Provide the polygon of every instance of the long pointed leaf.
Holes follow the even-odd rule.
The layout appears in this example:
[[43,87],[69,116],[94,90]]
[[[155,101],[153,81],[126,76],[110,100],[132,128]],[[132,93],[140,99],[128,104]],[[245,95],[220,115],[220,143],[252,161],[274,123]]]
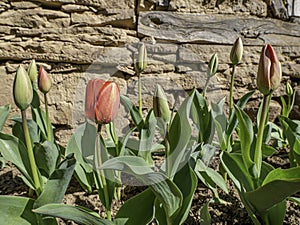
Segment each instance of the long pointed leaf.
[[9,105],[1,106],[0,107],[0,131],[1,131],[8,117],[11,107],[11,105],[7,104]]

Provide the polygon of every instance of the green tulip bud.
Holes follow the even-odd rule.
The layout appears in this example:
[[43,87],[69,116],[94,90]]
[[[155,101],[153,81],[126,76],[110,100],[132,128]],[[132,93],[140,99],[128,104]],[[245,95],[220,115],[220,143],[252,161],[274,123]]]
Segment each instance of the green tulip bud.
[[138,60],[137,61],[135,65],[136,69],[137,72],[140,73],[145,70],[145,69],[147,66],[147,51],[144,43],[142,43],[139,48]]
[[19,109],[23,110],[27,109],[30,104],[31,104],[33,97],[33,91],[31,81],[27,73],[24,68],[20,65],[15,76],[13,88],[13,95],[15,103]]
[[293,89],[290,84],[290,83],[287,82],[286,85],[286,93],[288,96],[292,96],[294,91],[293,90]]
[[216,73],[218,69],[218,55],[215,53],[211,58],[208,65],[207,74],[208,77],[211,77],[216,74]]
[[258,68],[257,79],[257,85],[258,89],[262,94],[267,95],[271,93],[273,91],[277,89],[280,84],[281,80],[282,73],[281,70],[281,65],[273,48],[270,44],[265,44],[262,49]]
[[52,84],[51,80],[48,74],[42,66],[40,66],[38,74],[38,86],[40,91],[45,94],[49,92],[51,88]]
[[243,53],[243,45],[242,40],[239,36],[239,39],[238,37],[232,47],[230,54],[230,59],[233,65],[237,65],[241,61]]
[[157,85],[156,91],[154,96],[153,99],[153,107],[154,115],[157,117],[162,119],[165,123],[169,122],[170,118],[171,118],[171,114],[166,96],[164,92],[164,91],[160,85]]
[[27,71],[31,81],[33,82],[31,83],[35,83],[37,79],[38,75],[37,66],[35,60],[33,59],[30,63]]

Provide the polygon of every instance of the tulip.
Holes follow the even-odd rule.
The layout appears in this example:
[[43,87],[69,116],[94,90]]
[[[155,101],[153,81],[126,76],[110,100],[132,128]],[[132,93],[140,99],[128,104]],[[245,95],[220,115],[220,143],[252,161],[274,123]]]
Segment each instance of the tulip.
[[52,84],[51,80],[48,74],[42,66],[40,66],[38,73],[38,86],[40,91],[45,94],[49,92],[51,88]]
[[13,95],[15,103],[19,109],[20,108],[23,111],[28,108],[28,107],[31,103],[33,98],[33,91],[31,82],[29,77],[27,73],[21,65],[20,65],[18,69],[14,80],[13,91]]
[[153,99],[153,108],[154,114],[155,116],[160,118],[166,123],[170,120],[171,114],[166,96],[163,89],[160,85],[157,85],[156,91],[154,96]]
[[144,43],[142,43],[139,48],[138,60],[137,61],[135,65],[137,72],[140,73],[145,70],[145,69],[147,66],[147,51]]
[[114,82],[106,81],[99,79],[89,80],[86,90],[86,97],[85,110],[87,118],[99,124],[106,124],[112,122],[115,117],[116,117],[119,110],[120,102],[120,91],[118,85]]
[[218,69],[218,55],[215,53],[211,58],[208,65],[207,76],[210,77],[211,77],[216,74],[216,73]]
[[243,45],[242,40],[239,36],[239,38],[237,38],[231,50],[230,55],[230,59],[233,65],[236,65],[241,61],[243,53]]
[[35,60],[33,59],[30,63],[28,67],[28,70],[27,71],[31,81],[33,82],[31,83],[35,83],[37,79],[38,75],[37,66]]
[[276,90],[280,84],[281,80],[282,73],[281,70],[281,65],[273,48],[270,44],[265,44],[262,49],[258,68],[257,79],[257,85],[258,89],[261,93],[265,95],[269,95],[272,91]]
[[289,97],[293,95],[293,89],[290,84],[291,83],[286,83],[286,92],[288,97],[289,95]]

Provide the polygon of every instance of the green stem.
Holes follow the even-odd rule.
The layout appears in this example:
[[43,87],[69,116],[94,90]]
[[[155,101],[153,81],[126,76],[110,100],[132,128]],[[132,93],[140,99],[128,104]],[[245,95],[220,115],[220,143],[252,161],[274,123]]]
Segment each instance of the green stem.
[[234,81],[235,69],[236,65],[233,65],[231,75],[230,91],[229,106],[229,118],[231,118],[233,107],[233,95]]
[[167,177],[170,179],[172,179],[171,175],[172,171],[172,160],[170,158],[170,148],[169,139],[168,124],[166,124],[164,130],[165,128],[165,139],[164,137],[165,145],[166,162],[166,169]]
[[207,89],[210,79],[210,77],[208,77],[205,84],[203,92],[203,98],[207,97],[206,96]]
[[258,130],[256,144],[254,156],[254,161],[256,168],[257,174],[256,178],[259,178],[260,176],[262,160],[262,150],[263,138],[264,130],[267,118],[268,112],[271,96],[271,94],[267,95],[264,95],[263,101],[262,103],[263,105],[261,113],[261,117],[260,117]]
[[47,131],[47,140],[51,142],[52,140],[52,135],[51,124],[49,116],[48,103],[47,96],[48,95],[44,94],[44,99],[45,107],[46,115]]
[[142,88],[141,77],[141,73],[139,72],[137,72],[138,78],[138,100],[139,108],[139,112],[142,118]]
[[[97,173],[98,177],[100,177],[101,184],[98,186],[103,188],[104,195],[105,201],[105,206],[107,217],[108,220],[112,221],[111,212],[111,210],[109,206],[110,205],[109,198],[108,189],[104,170],[101,170],[97,169]],[[102,165],[101,148],[100,140],[101,136],[101,124],[99,124],[98,127],[97,143],[97,152],[96,150],[97,158],[97,168],[98,168]]]
[[31,141],[29,133],[26,115],[26,111],[24,110],[21,111],[23,130],[28,154],[31,170],[36,191],[37,196],[39,196],[41,192],[41,186],[37,168],[34,155]]

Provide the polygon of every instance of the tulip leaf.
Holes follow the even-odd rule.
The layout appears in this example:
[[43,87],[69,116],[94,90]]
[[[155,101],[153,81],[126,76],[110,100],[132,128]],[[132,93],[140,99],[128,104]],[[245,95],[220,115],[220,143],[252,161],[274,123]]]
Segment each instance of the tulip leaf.
[[[24,143],[26,143],[25,140],[24,131],[23,133],[22,119],[18,117],[19,118],[14,118],[12,119],[15,123],[12,128],[12,131],[13,135],[19,139]],[[31,140],[32,143],[38,142],[40,141],[40,137],[38,127],[34,120],[27,120],[28,127],[29,133]]]
[[67,145],[65,154],[67,155],[71,153],[75,153],[76,163],[75,170],[77,179],[78,178],[79,182],[83,188],[89,192],[93,191],[91,190],[94,183],[93,174],[93,165],[95,149],[96,135],[96,127],[86,122],[78,127],[75,132],[71,137]]
[[262,212],[267,210],[286,199],[288,197],[300,190],[300,166],[295,168],[287,169],[283,169],[279,168],[272,171],[267,175],[261,187],[253,191],[245,193],[245,196],[250,203],[254,206],[257,211]]
[[29,225],[36,225],[38,224],[37,219],[37,215],[31,211],[33,210],[34,200],[29,198],[22,197],[16,196],[10,196],[0,195],[0,216],[2,223],[8,224]]
[[139,132],[142,128],[144,124],[144,122],[142,116],[141,116],[139,111],[135,105],[132,102],[129,98],[123,95],[121,95],[120,98],[121,102],[124,104],[126,109],[128,110],[135,125],[138,128]]
[[111,221],[101,218],[94,212],[86,208],[85,208],[78,206],[74,206],[62,204],[49,204],[42,206],[39,208],[33,210],[34,212],[39,213],[44,215],[48,215],[68,220],[71,220],[79,224],[84,225],[115,225]]
[[244,190],[243,189],[244,187],[246,191],[250,191],[254,189],[254,185],[251,176],[248,172],[244,165],[242,157],[243,156],[239,153],[232,153],[222,152],[221,157],[221,161],[228,174],[233,181],[236,187],[237,187],[240,192]]
[[140,131],[140,138],[139,143],[138,156],[139,156],[145,159],[146,162],[150,165],[154,164],[153,163],[151,152],[152,147],[153,145],[155,132],[156,126],[156,119],[152,110],[150,110],[145,120],[144,126],[143,127]]
[[162,173],[154,171],[141,157],[133,156],[125,156],[121,157],[118,157],[110,159],[104,162],[100,168],[101,169],[107,169],[118,170],[134,176],[138,180],[144,184],[150,186],[151,189],[160,202],[162,203],[167,214],[170,217],[175,214],[177,210],[181,207],[182,201],[182,196],[180,191],[177,186]]
[[195,89],[184,101],[178,110],[174,117],[170,126],[169,133],[169,139],[168,137],[170,148],[169,153],[167,157],[172,163],[172,167],[170,173],[169,172],[170,178],[174,176],[178,170],[183,158],[191,138],[192,131],[189,119],[192,104],[195,93]]
[[[35,121],[39,128],[44,139],[47,139],[47,130],[46,126],[47,126],[45,111],[44,113],[40,108],[37,108],[33,107],[32,109],[31,107],[32,117],[34,121]],[[50,137],[54,137],[53,135]]]
[[[146,225],[150,223],[153,219],[154,213],[154,206],[155,196],[150,188],[149,188],[142,192],[143,193],[138,194],[126,201],[125,202],[119,210],[116,216],[116,217],[115,221],[117,225],[125,224],[128,225]],[[121,223],[121,221],[125,221],[125,223]]]
[[235,106],[235,109],[239,124],[239,133],[240,141],[242,157],[243,158],[244,164],[250,172],[252,171],[254,164],[253,160],[251,158],[251,146],[253,138],[253,125],[251,120],[249,116],[242,110],[237,106]]
[[175,216],[175,217],[170,218],[172,219],[172,224],[177,224],[179,225],[184,223],[184,222],[187,218],[189,214],[195,190],[196,190],[198,182],[197,181],[197,176],[196,176],[194,171],[192,170],[188,164],[186,164],[181,170],[177,172],[174,178],[174,182],[180,190],[182,194],[183,199],[181,208]]
[[195,93],[191,113],[192,111],[192,116],[199,131],[199,135],[198,140],[199,143],[211,143],[214,135],[214,131],[215,129],[212,117],[212,115],[209,110],[205,100],[203,96],[196,90]]
[[200,210],[200,225],[210,225],[211,223],[211,217],[209,211],[209,202],[205,203],[207,204],[204,204]]
[[51,175],[44,187],[44,189],[41,194],[37,199],[34,204],[35,208],[37,208],[46,204],[51,203],[59,203],[61,202],[63,198],[70,181],[74,171],[76,161],[72,154],[66,157],[66,158],[58,167]]
[[29,185],[30,188],[35,189],[34,186],[33,177],[31,171],[30,163],[27,152],[27,149],[23,142],[21,141],[17,138],[13,136],[6,134],[0,133],[0,145],[1,153],[5,159],[13,163],[19,170],[23,176],[22,179],[26,180],[26,184]]
[[48,178],[54,171],[56,168],[60,155],[59,151],[54,143],[47,141],[45,141],[45,142],[41,144],[37,143],[34,148],[34,151],[36,163],[42,175]]
[[288,140],[290,147],[290,162],[292,166],[296,166],[296,164],[300,165],[300,121],[298,120],[292,120],[286,117],[282,117],[284,116],[280,117],[281,124],[283,125],[283,129],[286,136]]
[[1,131],[9,115],[11,109],[11,105],[8,104],[4,106],[0,106],[0,131]]

